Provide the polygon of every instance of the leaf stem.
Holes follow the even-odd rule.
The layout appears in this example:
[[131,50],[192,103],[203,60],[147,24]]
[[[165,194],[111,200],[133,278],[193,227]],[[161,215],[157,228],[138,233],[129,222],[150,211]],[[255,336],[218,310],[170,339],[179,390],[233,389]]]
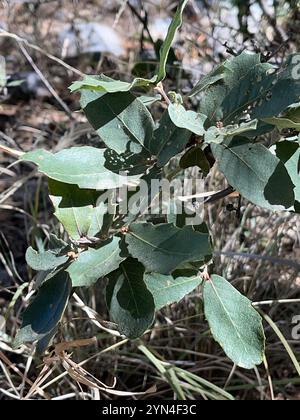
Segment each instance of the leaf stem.
[[160,93],[163,98],[168,105],[172,104],[171,103],[171,102],[167,94],[164,89],[162,82],[160,82],[154,89],[159,93]]

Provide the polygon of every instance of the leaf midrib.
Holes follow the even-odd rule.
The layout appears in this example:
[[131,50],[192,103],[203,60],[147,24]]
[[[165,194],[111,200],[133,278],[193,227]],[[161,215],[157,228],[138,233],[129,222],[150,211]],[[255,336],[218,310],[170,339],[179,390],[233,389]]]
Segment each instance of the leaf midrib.
[[[117,247],[110,255],[103,260],[97,264],[93,265],[93,267],[91,268],[89,268],[81,273],[78,278],[80,279],[88,277],[89,279],[89,274],[93,269],[93,271],[99,267],[100,265],[104,265],[105,264],[117,254],[120,249]],[[80,262],[80,259],[76,260],[79,262]]]
[[244,340],[240,334],[238,328],[235,324],[231,316],[223,302],[213,282],[213,280],[210,280],[210,282],[215,293],[218,301],[219,301],[224,310],[224,311],[233,327],[244,348],[246,353],[247,353],[251,360],[253,359],[247,348],[247,346]]
[[[129,234],[136,238],[138,240],[139,240],[152,248],[166,254],[171,255],[176,255],[180,256],[185,257],[190,255],[190,253],[184,253],[173,251],[169,251],[166,249],[155,245],[150,242],[149,242],[136,234],[132,232],[129,232]],[[170,238],[167,239],[170,240]],[[177,232],[176,233],[177,235]],[[175,234],[174,235],[175,237]]]

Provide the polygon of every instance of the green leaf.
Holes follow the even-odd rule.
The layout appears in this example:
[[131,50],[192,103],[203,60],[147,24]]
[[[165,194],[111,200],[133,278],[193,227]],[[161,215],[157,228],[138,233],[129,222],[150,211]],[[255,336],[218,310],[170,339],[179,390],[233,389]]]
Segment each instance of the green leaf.
[[41,286],[36,297],[23,314],[23,319],[22,326],[15,339],[14,346],[18,347],[22,344],[28,342],[34,342],[48,336],[61,320],[71,293],[71,282],[68,273],[62,271],[47,281]]
[[187,226],[181,229],[171,224],[154,225],[150,223],[135,223],[130,226],[129,232],[126,236],[126,242],[128,246],[129,253],[143,264],[148,272],[154,272],[164,274],[168,274],[175,270],[178,266],[184,262],[190,262],[203,260],[211,251],[209,235],[204,233],[195,232],[192,226]]
[[204,128],[204,124],[207,118],[206,115],[194,112],[195,111],[187,110],[180,104],[175,103],[169,105],[168,110],[170,118],[173,123],[176,127],[185,129],[199,136],[203,136],[205,132]]
[[54,234],[50,234],[49,237],[49,249],[53,252],[57,254],[61,253],[62,252],[69,251],[70,249],[70,247],[68,243],[63,240],[59,238],[55,235]]
[[217,83],[219,84],[211,85],[205,92],[205,94],[201,100],[198,111],[208,117],[207,122],[206,120],[205,128],[208,128],[212,126],[215,126],[217,122],[222,121],[223,117],[223,114],[221,106],[222,102],[226,95],[227,90],[225,84]]
[[120,238],[114,237],[113,239],[106,242],[100,248],[96,249],[89,248],[87,251],[81,253],[76,261],[75,261],[68,267],[67,271],[71,278],[73,287],[86,287],[91,286],[100,279],[118,268],[121,263],[126,257],[121,256],[120,242]]
[[154,128],[154,123],[151,114],[143,103],[137,98],[129,92],[109,94],[104,94],[100,92],[81,91],[81,105],[89,121],[99,136],[108,147],[119,154],[128,153],[140,154],[148,158],[150,157],[145,147],[150,141],[152,137]]
[[62,223],[65,229],[72,239],[78,240],[82,237],[94,237],[101,232],[103,225],[103,220],[106,213],[106,207],[103,202],[98,205],[96,203],[99,196],[99,192],[93,190],[81,189],[76,185],[62,183],[51,179],[49,179],[49,187],[50,197],[55,209],[55,215],[60,222]]
[[[260,65],[260,55],[244,52],[236,57],[227,60],[221,65],[221,69],[223,77],[218,81],[210,85],[205,91],[200,103],[199,110],[203,114],[208,116],[207,124],[207,128],[216,125],[216,122],[224,120],[225,116],[222,105],[230,91],[237,87],[242,79],[247,77],[249,73],[255,66]],[[219,66],[214,71],[218,72]]]
[[279,117],[272,117],[263,119],[262,121],[275,126],[280,130],[285,129],[293,129],[297,131],[300,131],[300,109],[299,104],[295,104],[295,105],[290,107],[288,111],[281,116]]
[[155,308],[153,297],[147,288],[144,279],[144,267],[138,262],[129,258],[121,265],[120,269],[115,272],[109,277],[109,281],[106,293],[108,306],[111,320],[117,324],[119,332],[132,339],[140,337],[152,324],[154,320]]
[[228,139],[222,144],[212,144],[212,151],[218,163],[220,171],[224,174],[230,185],[236,189],[241,195],[256,205],[272,210],[282,210],[287,209],[294,204],[294,186],[290,177],[283,163],[263,145],[259,144],[255,144],[244,138],[236,137],[233,139]]
[[189,93],[189,94],[186,96],[190,98],[197,95],[208,88],[209,86],[213,85],[219,81],[224,78],[224,65],[222,64],[217,66],[214,70],[207,75],[203,76],[201,79]]
[[157,79],[157,83],[165,79],[166,75],[166,66],[170,50],[176,34],[178,30],[181,26],[183,22],[183,12],[189,0],[180,0],[177,10],[168,31],[168,33],[160,51],[160,63],[158,71]]
[[153,194],[152,181],[155,183],[160,181],[162,177],[162,169],[154,165],[145,175],[141,177],[139,186],[132,195],[135,197],[130,197],[128,202],[128,206],[124,209],[123,213],[128,213],[123,220],[123,223],[127,226],[136,221],[139,216],[147,212],[151,205],[155,200],[161,190],[159,187],[156,195],[154,192]]
[[265,118],[261,120],[265,122],[265,123],[276,126],[277,128],[281,130],[284,129],[292,129],[296,130],[300,132],[300,122],[295,122],[287,118],[281,117],[272,117],[270,118]]
[[152,159],[147,152],[135,153],[130,151],[125,153],[119,154],[115,151],[111,149],[107,149],[104,154],[105,160],[105,167],[109,170],[113,172],[118,174],[123,173],[129,176],[133,176],[135,175],[140,176],[148,171],[148,170],[153,164]]
[[249,69],[248,73],[230,90],[222,104],[224,118],[223,121],[225,126],[240,117],[245,110],[248,110],[252,120],[259,117],[259,119],[272,117],[281,113],[291,105],[299,100],[300,92],[300,81],[293,77],[293,57],[291,56],[280,70],[265,63],[260,63]]
[[56,326],[50,333],[38,341],[36,347],[36,355],[43,355],[44,353],[51,344],[58,330],[58,326]]
[[173,157],[179,153],[184,149],[188,142],[191,136],[191,132],[185,129],[179,128],[174,125],[170,118],[168,111],[165,111],[160,121],[159,127],[155,130],[153,138],[150,145],[150,150],[153,155],[157,156],[158,160],[157,165],[161,167],[165,166],[169,161]]
[[289,174],[291,179],[295,186],[294,195],[295,193],[295,208],[297,213],[300,205],[300,177],[299,173],[300,169],[300,147],[299,143],[290,141],[282,141],[276,144],[276,154],[279,159],[283,162]]
[[44,150],[38,150],[27,153],[21,156],[20,160],[32,162],[38,165],[40,171],[50,178],[64,183],[77,185],[83,189],[90,189],[101,190],[117,188],[131,183],[136,184],[139,178],[138,176],[127,177],[113,173],[105,167],[105,149],[98,149],[86,146],[87,147],[75,147],[53,154]]
[[159,102],[162,100],[162,96],[159,94],[154,95],[156,96],[151,96],[143,95],[138,98],[145,106],[150,107],[154,104],[154,103]]
[[33,270],[38,271],[45,271],[52,270],[64,264],[68,261],[69,257],[66,255],[62,255],[60,256],[50,250],[43,252],[39,252],[35,251],[32,247],[29,247],[26,252],[25,258],[27,263]]
[[247,369],[251,369],[262,363],[264,357],[265,345],[265,340],[261,317],[258,313],[252,306],[251,302],[237,291],[234,287],[223,278],[215,275],[213,275],[210,281],[206,281],[204,285],[204,292],[203,296],[204,300],[205,314],[214,337],[224,350],[227,355],[234,363],[243,368]]
[[189,294],[191,292],[202,283],[202,279],[198,276],[188,277],[179,277],[175,278],[171,276],[167,276],[156,273],[145,274],[145,282],[148,289],[153,296],[156,310],[159,310],[164,307],[173,303],[178,302],[183,299],[185,295]]
[[202,146],[197,146],[189,149],[183,156],[180,161],[180,168],[185,169],[196,166],[202,171],[205,176],[207,176],[210,171],[210,163],[209,163],[203,150],[202,151]]
[[235,125],[229,125],[223,128],[212,127],[207,130],[205,134],[205,142],[209,144],[210,143],[222,143],[225,139],[229,137],[233,137],[242,135],[242,134],[246,136],[252,132],[251,137],[255,136],[255,132],[257,129],[258,123],[257,119],[252,121]]
[[155,76],[151,79],[135,78],[132,82],[128,83],[123,81],[110,79],[105,76],[104,77],[92,76],[89,75],[84,77],[82,81],[75,81],[70,87],[71,92],[77,92],[75,91],[86,89],[86,90],[99,91],[110,93],[127,92],[135,88],[145,87],[148,88],[153,85],[157,82],[157,76]]
[[7,87],[17,87],[23,84],[24,82],[25,84],[25,80],[14,80],[16,81],[12,81],[7,83]]
[[279,114],[285,110],[292,104],[299,100],[300,92],[300,80],[293,77],[294,65],[294,56],[290,56],[285,64],[280,69],[267,63],[261,63],[261,55],[244,52],[238,56],[226,61],[223,65],[224,69],[223,78],[207,89],[200,103],[199,111],[208,116],[208,122],[206,128],[215,125],[217,121],[222,121],[224,125],[239,123],[242,118],[248,113],[251,119],[262,119],[272,117]]

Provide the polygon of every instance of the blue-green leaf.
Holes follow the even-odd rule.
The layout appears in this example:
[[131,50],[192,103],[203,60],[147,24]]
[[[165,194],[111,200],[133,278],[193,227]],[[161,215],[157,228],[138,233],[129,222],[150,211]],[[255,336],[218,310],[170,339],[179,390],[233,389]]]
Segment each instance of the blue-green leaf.
[[200,276],[184,277],[176,277],[163,275],[156,273],[150,273],[146,274],[144,279],[147,287],[153,296],[156,310],[159,310],[164,307],[168,305],[173,303],[178,302],[184,298],[184,296],[191,292],[198,286],[202,283],[202,279]]
[[264,146],[260,144],[254,144],[248,139],[236,137],[232,139],[228,139],[221,144],[212,144],[212,150],[221,171],[225,176],[231,186],[237,190],[244,197],[256,205],[276,211],[290,208],[294,203],[295,199],[294,194],[294,185],[283,163],[269,150]]
[[64,183],[77,185],[83,189],[103,190],[116,188],[133,183],[137,185],[139,177],[137,176],[128,177],[114,173],[106,168],[106,162],[104,154],[106,149],[100,149],[86,146],[84,147],[75,147],[61,151],[55,154],[49,152],[44,150],[38,150],[27,153],[21,156],[20,160],[32,162],[38,165],[40,171],[50,178]]
[[117,269],[126,256],[122,256],[120,245],[120,238],[114,237],[113,239],[103,244],[100,248],[96,249],[91,248],[81,253],[76,261],[75,261],[68,267],[67,271],[71,278],[73,287],[89,287],[96,283],[98,280]]
[[119,154],[140,154],[140,160],[143,155],[145,160],[150,157],[145,145],[149,144],[153,134],[154,124],[151,114],[143,103],[137,98],[129,92],[116,93],[112,94],[97,92],[81,91],[81,105],[89,121],[107,147]]
[[147,88],[153,85],[157,82],[157,76],[155,76],[151,79],[136,78],[131,82],[126,82],[118,80],[109,79],[105,77],[101,77],[89,75],[87,75],[80,81],[75,81],[70,87],[71,92],[76,92],[76,91],[85,89],[89,90],[100,91],[110,93],[127,92],[135,88],[145,87]]
[[177,10],[169,28],[168,33],[160,51],[160,63],[158,71],[157,79],[157,83],[165,79],[166,75],[166,66],[170,50],[176,34],[178,30],[181,26],[183,21],[183,12],[189,0],[180,0]]
[[183,105],[175,103],[169,105],[168,110],[170,118],[173,123],[176,127],[185,129],[199,136],[203,136],[205,132],[204,127],[205,122],[208,116],[190,110],[186,110]]
[[204,300],[205,314],[214,337],[224,350],[227,355],[234,363],[243,368],[250,369],[262,363],[264,357],[265,345],[265,340],[261,317],[258,313],[252,306],[251,302],[237,291],[234,287],[223,278],[219,276],[213,275],[210,281],[206,281],[204,285],[204,292],[203,296]]
[[18,347],[22,344],[28,342],[32,342],[40,340],[49,335],[61,320],[71,293],[71,282],[68,273],[62,270],[53,277],[42,284],[35,298],[23,314],[23,320],[22,325],[15,339],[14,346]]
[[80,189],[77,185],[67,184],[49,178],[49,187],[50,197],[55,209],[55,215],[72,239],[78,240],[82,237],[94,237],[101,232],[103,226],[103,222],[106,212],[106,207],[103,202],[97,205],[97,200],[100,193],[94,190]]
[[155,308],[153,296],[147,288],[144,279],[144,267],[138,262],[132,259],[128,259],[121,265],[120,269],[109,276],[109,282],[106,293],[107,303],[112,321],[116,323],[121,334],[133,339],[140,337],[150,327],[154,320]]
[[192,262],[204,260],[206,256],[211,253],[209,234],[197,232],[191,226],[187,226],[181,229],[171,224],[154,225],[150,223],[135,223],[130,226],[129,232],[126,236],[126,242],[128,246],[129,253],[143,264],[148,272],[154,272],[162,274],[168,274],[175,270],[179,265],[185,262]]

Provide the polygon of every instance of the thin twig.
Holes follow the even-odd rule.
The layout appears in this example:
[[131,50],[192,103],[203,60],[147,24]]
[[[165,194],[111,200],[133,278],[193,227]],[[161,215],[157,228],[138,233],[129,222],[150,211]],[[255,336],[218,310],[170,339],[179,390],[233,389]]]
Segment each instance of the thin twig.
[[125,10],[128,2],[130,0],[122,0],[121,3],[120,8],[115,18],[113,25],[113,29],[115,29],[117,26],[121,17]]
[[0,152],[3,152],[15,157],[19,158],[20,157],[24,154],[24,152],[18,151],[14,149],[7,147],[3,145],[0,145]]
[[213,203],[230,195],[235,192],[235,189],[233,187],[229,187],[219,192],[208,198],[204,201],[204,204],[208,204]]
[[22,43],[18,41],[18,44],[23,54],[29,63],[40,78],[43,83],[59,104],[64,110],[68,115],[70,118],[74,118],[72,116],[72,112],[67,105],[59,96],[55,90],[34,62],[32,58],[29,54],[26,49]]
[[134,14],[143,25],[143,31],[144,29],[147,33],[150,41],[152,45],[155,45],[155,43],[149,29],[148,24],[148,17],[146,12],[144,17],[143,17],[139,14],[133,5],[128,1],[128,6],[133,14]]
[[[25,380],[26,383],[31,386],[33,385],[33,382],[26,377],[24,377],[24,374],[19,370],[17,366],[8,359],[2,351],[0,351],[0,359],[6,364],[8,368],[14,372],[20,377]],[[46,399],[49,400],[50,398],[44,391],[38,388],[37,387],[37,392]]]
[[274,264],[286,266],[288,266],[295,269],[300,271],[300,264],[296,261],[269,256],[246,253],[216,251],[214,254],[216,256],[223,256],[231,258],[242,258],[251,259],[270,262]]
[[41,48],[27,41],[26,39],[22,38],[15,34],[6,31],[0,28],[0,37],[5,37],[13,39],[19,43],[21,43],[25,45],[30,48],[35,50],[49,58],[51,60],[56,62],[67,69],[75,74],[79,75],[80,77],[84,77],[85,75],[84,73],[68,64],[64,62],[64,61],[53,55],[48,53]]
[[156,90],[160,95],[161,93],[161,95],[167,104],[170,105],[171,103],[171,102],[167,94],[164,89],[163,85],[161,82],[153,89]]

